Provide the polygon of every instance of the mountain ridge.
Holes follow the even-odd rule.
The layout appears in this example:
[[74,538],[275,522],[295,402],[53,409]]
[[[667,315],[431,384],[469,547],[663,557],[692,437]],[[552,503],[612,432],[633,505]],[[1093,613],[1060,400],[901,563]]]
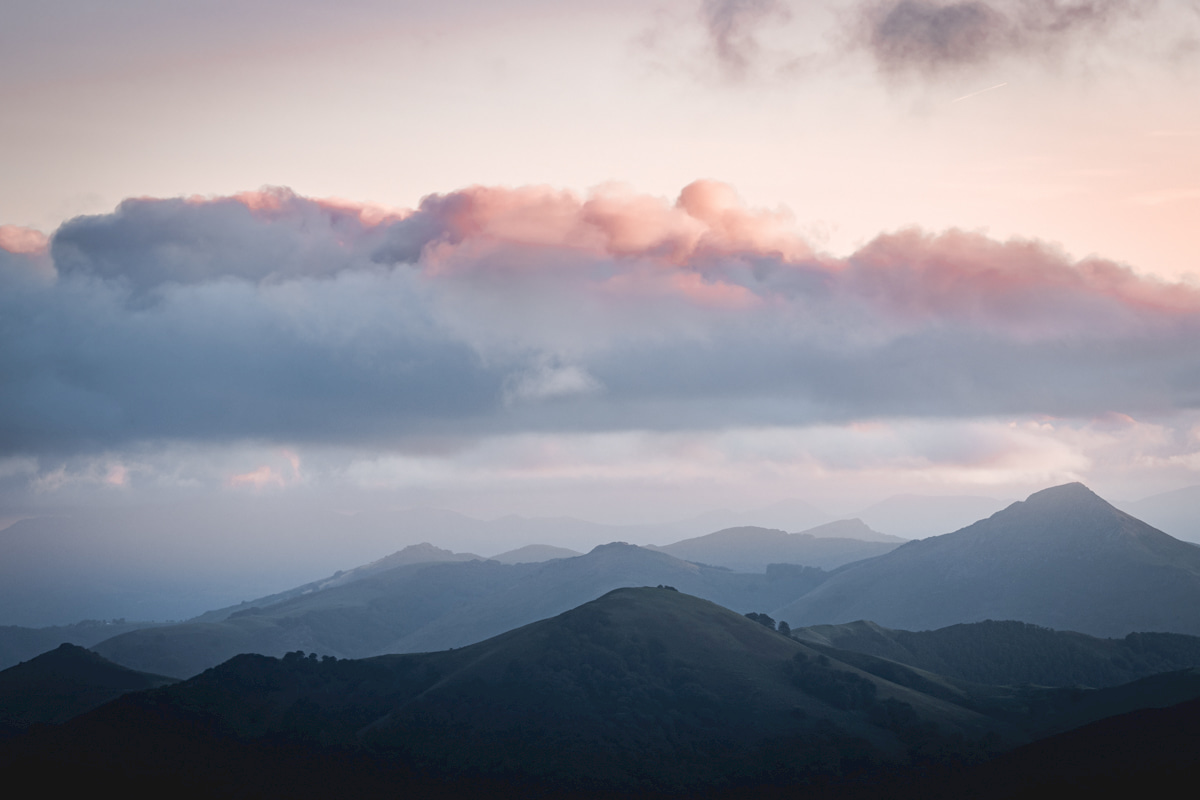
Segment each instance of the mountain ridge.
[[957,532],[909,542],[884,555],[843,567],[807,595],[772,612],[798,626],[871,619],[886,627],[919,630],[990,619],[1015,619],[1061,630],[1075,630],[1097,636],[1121,636],[1137,630],[1200,634],[1200,548],[1176,539],[1113,507],[1079,483],[1045,489]]

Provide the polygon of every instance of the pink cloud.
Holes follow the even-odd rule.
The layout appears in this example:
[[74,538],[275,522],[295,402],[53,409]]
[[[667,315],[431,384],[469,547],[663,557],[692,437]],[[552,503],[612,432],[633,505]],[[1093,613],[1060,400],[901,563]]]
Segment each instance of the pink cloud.
[[227,485],[234,488],[246,487],[260,490],[269,486],[283,487],[285,483],[284,477],[275,472],[270,466],[265,465],[249,472],[232,476],[227,480]]
[[40,255],[46,253],[49,243],[48,237],[39,231],[33,229],[12,225],[0,225],[0,248],[14,254],[29,255]]
[[1038,318],[1056,328],[1069,322],[1079,303],[1114,302],[1131,310],[1192,314],[1200,312],[1200,292],[1186,285],[1165,283],[1138,275],[1127,267],[1094,257],[1075,262],[1056,249],[1041,242],[1026,240],[995,241],[982,234],[952,230],[937,235],[911,228],[897,233],[881,235],[847,259],[842,281],[847,289],[893,312],[916,318],[938,318],[1026,324]]

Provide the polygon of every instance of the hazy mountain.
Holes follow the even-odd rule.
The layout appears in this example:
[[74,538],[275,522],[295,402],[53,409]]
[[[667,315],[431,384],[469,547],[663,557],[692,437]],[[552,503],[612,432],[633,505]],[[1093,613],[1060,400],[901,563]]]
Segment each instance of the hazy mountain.
[[1061,630],[1073,630],[1100,636],[1120,636],[1140,630],[1200,634],[1200,549],[1157,530],[1108,504],[1079,483],[1048,489],[955,533],[908,543],[883,556],[844,567],[810,593],[774,613],[798,626],[870,619],[888,627],[919,630],[990,619],[1015,619]]
[[88,648],[99,642],[125,632],[160,625],[165,623],[129,622],[122,620],[86,620],[72,625],[32,628],[16,626],[0,626],[0,669],[4,669],[48,651],[62,644],[66,643]]
[[[654,525],[608,525],[566,517],[502,517],[486,521],[448,510],[424,508],[340,513],[322,505],[259,497],[117,508],[83,508],[58,516],[23,519],[0,531],[0,625],[39,626],[71,624],[83,619],[181,620],[267,594],[283,592],[407,546],[429,541],[450,551],[494,553],[537,542],[583,552],[612,540],[666,542],[730,526],[693,520]],[[763,518],[793,531],[828,520],[827,516],[785,502]],[[734,515],[732,524],[759,524],[758,517]]]
[[801,500],[792,498],[759,508],[737,511],[726,509],[714,510],[678,521],[645,527],[654,529],[647,536],[635,537],[631,531],[629,535],[620,538],[637,538],[643,541],[668,541],[680,537],[690,538],[724,529],[747,526],[797,531],[807,530],[827,523],[833,519],[829,514]]
[[1200,543],[1200,486],[1192,486],[1174,491],[1155,495],[1138,501],[1119,504],[1123,510],[1177,538],[1194,543]]
[[277,593],[223,608],[209,611],[190,619],[188,623],[207,622],[219,622],[240,611],[259,609],[324,589],[345,585],[397,567],[421,564],[486,560],[479,556],[468,553],[456,553],[425,543],[410,546],[365,565],[344,571],[339,571],[328,577]]
[[175,679],[135,671],[116,664],[86,649],[70,644],[63,644],[57,648],[0,672],[0,737],[12,735],[34,724],[54,724],[61,723],[127,693],[172,684]]
[[779,566],[763,574],[751,575],[692,564],[665,554],[625,544],[599,546],[586,556],[506,566],[494,560],[403,565],[348,583],[287,592],[258,604],[206,615],[193,622],[157,628],[149,636],[133,632],[96,644],[95,649],[114,661],[138,669],[186,678],[244,651],[276,656],[299,649],[341,657],[362,657],[384,653],[429,651],[471,644],[519,626],[560,613],[622,586],[667,584],[742,612],[776,607],[808,591],[828,575],[819,569]]
[[907,540],[900,537],[882,533],[871,528],[861,518],[850,518],[837,520],[804,530],[799,533],[820,538],[840,538],[874,542],[879,542],[899,544]]
[[505,589],[462,605],[447,616],[395,640],[380,652],[421,652],[461,646],[486,639],[536,620],[548,618],[621,587],[663,584],[743,613],[775,606],[771,598],[798,597],[823,581],[828,574],[818,569],[778,564],[764,574],[742,574],[681,560],[670,555],[623,543],[599,546],[586,556],[543,563]]
[[[653,549],[690,561],[724,567],[741,572],[763,572],[770,563],[788,563],[832,569],[854,561],[872,557],[892,551],[901,541],[869,541],[856,538],[837,538],[809,533],[789,534],[782,530],[753,527],[739,527],[724,530]],[[826,535],[832,531],[875,533],[856,519],[827,525],[817,529]]]
[[907,494],[890,497],[854,514],[872,528],[906,539],[924,538],[957,530],[992,514],[1008,505],[1008,501],[985,496],[931,496]]
[[397,567],[415,564],[471,561],[484,560],[481,556],[469,553],[455,553],[426,542],[406,547],[401,550],[363,566],[340,572],[325,580],[317,583],[314,589],[322,589],[347,584]]
[[584,554],[570,549],[541,544],[532,544],[496,555],[491,558],[505,564],[530,563],[539,563],[560,558],[569,558],[579,556]]
[[1127,683],[1160,673],[1200,667],[1200,637],[1166,633],[1132,633],[1121,639],[1102,639],[1075,632],[1054,630],[1016,621],[991,621],[956,625],[932,631],[909,631],[888,629],[870,622],[862,621],[837,625],[822,625],[792,629],[791,636],[809,644],[882,657],[951,678],[980,684],[1107,687]]
[[448,550],[493,552],[537,541],[588,549],[605,541],[633,538],[622,528],[569,519],[507,517],[487,522],[447,510],[419,509],[342,514],[323,507],[286,504],[259,497],[254,503],[226,500],[216,504],[182,504],[115,509],[90,507],[69,515],[21,520],[0,532],[0,624],[35,626],[70,624],[82,619],[119,618],[154,620],[183,619],[266,594],[282,592],[410,545],[431,541]]

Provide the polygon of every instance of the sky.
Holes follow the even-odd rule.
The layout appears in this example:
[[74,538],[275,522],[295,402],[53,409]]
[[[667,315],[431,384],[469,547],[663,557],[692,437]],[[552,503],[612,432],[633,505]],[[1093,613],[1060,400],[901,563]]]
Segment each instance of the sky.
[[250,499],[323,503],[340,511],[432,505],[479,516],[567,514],[605,522],[651,521],[801,498],[836,514],[900,493],[1013,497],[1078,479],[1110,499],[1134,499],[1200,483],[1200,271],[1195,252],[1200,203],[1200,2],[1143,0],[681,0],[674,2],[275,0],[8,0],[0,36],[0,376],[0,523],[68,508]]

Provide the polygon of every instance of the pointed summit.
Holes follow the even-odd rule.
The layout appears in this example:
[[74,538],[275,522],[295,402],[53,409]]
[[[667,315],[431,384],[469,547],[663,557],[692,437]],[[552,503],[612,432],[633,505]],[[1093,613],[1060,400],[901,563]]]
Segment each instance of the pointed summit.
[[1176,539],[1115,508],[1078,482],[1045,489],[957,532],[908,543],[879,558],[847,566],[809,594],[772,615],[796,626],[869,619],[888,627],[918,630],[986,620],[1019,620],[1062,630],[1073,630],[1099,636],[1122,636],[1133,631],[1168,631],[1200,635],[1200,548]]
[[1094,502],[1110,508],[1113,507],[1080,482],[1069,483],[1041,490],[1030,495],[1024,503],[1030,504],[1067,503],[1075,503]]

